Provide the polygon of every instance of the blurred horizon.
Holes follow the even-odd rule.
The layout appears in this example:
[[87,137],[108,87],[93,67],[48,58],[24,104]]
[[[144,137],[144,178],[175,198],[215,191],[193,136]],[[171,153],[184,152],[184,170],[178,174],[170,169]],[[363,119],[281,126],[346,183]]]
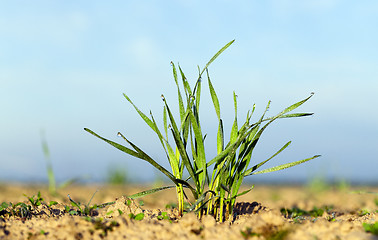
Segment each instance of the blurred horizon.
[[[238,123],[244,120],[248,111],[256,103],[255,121],[260,117],[268,101],[273,101],[267,115],[271,116],[314,92],[314,96],[295,112],[314,112],[313,116],[296,119],[281,119],[268,128],[257,146],[252,161],[259,162],[268,158],[291,139],[292,145],[267,164],[265,168],[307,158],[318,154],[322,157],[301,165],[279,172],[247,177],[246,182],[307,182],[319,177],[331,181],[378,184],[378,112],[372,109],[377,104],[378,80],[378,56],[376,24],[378,20],[378,1],[355,2],[334,0],[326,1],[219,1],[211,2],[189,1],[125,1],[104,2],[100,1],[75,1],[55,2],[38,0],[34,1],[0,2],[0,98],[2,114],[0,129],[0,159],[1,169],[0,182],[23,181],[47,181],[46,161],[42,148],[41,130],[48,144],[53,168],[58,182],[74,178],[87,178],[91,181],[104,181],[111,168],[125,169],[131,181],[147,182],[163,176],[147,163],[126,155],[83,130],[89,128],[104,137],[123,144],[117,133],[121,132],[165,167],[170,168],[158,139],[121,94],[126,93],[140,110],[147,114],[151,110],[161,127],[163,106],[160,95],[164,94],[173,111],[177,114],[177,95],[170,62],[180,65],[192,87],[197,79],[198,73],[218,50],[231,40],[236,41],[209,66],[209,73],[220,103],[226,133],[230,131],[234,116],[232,92],[238,95]],[[207,161],[216,155],[217,118],[208,91],[207,82],[203,81],[201,101],[201,121],[203,132],[208,134],[206,140]]]

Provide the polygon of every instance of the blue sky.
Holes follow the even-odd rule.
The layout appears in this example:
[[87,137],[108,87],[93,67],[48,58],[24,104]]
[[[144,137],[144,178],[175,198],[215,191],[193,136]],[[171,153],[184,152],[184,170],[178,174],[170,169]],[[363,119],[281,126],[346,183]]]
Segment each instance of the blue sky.
[[[231,127],[233,116],[232,90],[238,94],[240,121],[244,118],[248,110],[256,103],[257,115],[262,113],[268,100],[273,100],[268,114],[272,115],[315,91],[315,96],[298,110],[304,112],[315,112],[313,117],[278,121],[267,130],[256,150],[254,161],[265,160],[289,140],[293,141],[291,146],[267,167],[301,159],[318,154],[323,156],[302,166],[271,174],[252,176],[250,180],[303,181],[318,176],[349,181],[378,182],[376,171],[378,167],[378,113],[373,107],[377,105],[378,79],[378,33],[376,29],[378,21],[378,3],[374,1],[284,1],[111,1],[1,1],[0,6],[0,98],[1,107],[0,142],[1,181],[47,179],[40,132],[44,131],[49,145],[56,177],[61,181],[74,177],[88,176],[92,179],[104,179],[110,166],[124,168],[134,180],[149,180],[159,175],[147,163],[131,158],[86,133],[82,128],[87,127],[106,137],[121,142],[115,135],[119,130],[164,165],[168,166],[157,139],[123,97],[121,93],[127,93],[141,110],[147,113],[151,109],[157,119],[161,119],[162,107],[160,96],[163,92],[170,103],[175,107],[176,94],[170,61],[180,64],[192,85],[197,78],[197,64],[201,67],[227,42],[236,39],[235,43],[210,66],[209,72],[221,103],[221,113],[227,129]],[[214,137],[217,131],[216,116],[209,99],[207,87],[203,86],[202,130],[208,133],[206,147],[210,157],[215,151]]]

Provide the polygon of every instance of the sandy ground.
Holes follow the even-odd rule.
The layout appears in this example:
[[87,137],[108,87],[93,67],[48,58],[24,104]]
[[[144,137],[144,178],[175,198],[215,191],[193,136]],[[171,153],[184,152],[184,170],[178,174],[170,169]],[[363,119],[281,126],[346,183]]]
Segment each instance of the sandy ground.
[[[124,196],[133,194],[150,186],[112,186],[96,185],[72,186],[59,190],[59,196],[49,196],[46,186],[10,184],[2,183],[0,187],[0,203],[5,202],[14,204],[21,202],[31,205],[26,196],[36,196],[39,190],[44,200],[40,206],[30,208],[29,212],[10,214],[12,207],[9,206],[0,212],[0,239],[176,239],[291,239],[378,239],[378,236],[365,232],[362,223],[373,223],[377,222],[378,196],[369,192],[378,193],[378,187],[350,187],[346,189],[328,188],[315,190],[305,186],[283,186],[261,185],[257,186],[248,194],[239,198],[233,221],[218,223],[210,216],[205,216],[200,222],[194,213],[187,213],[182,218],[178,217],[175,209],[170,208],[176,201],[175,190],[168,190],[129,202]],[[84,204],[88,202],[96,190],[98,190],[89,206],[115,201],[115,203],[102,208],[94,209],[88,212],[88,216],[68,214],[67,210],[79,210],[70,204],[67,194],[76,202],[81,202],[84,210]],[[139,213],[143,213],[144,217],[141,221],[130,217],[130,213],[137,217]],[[316,209],[324,209],[323,213],[312,216]],[[301,209],[303,216],[299,211],[292,213],[293,209]],[[59,203],[49,206],[51,200]],[[20,209],[20,205],[13,208]]]

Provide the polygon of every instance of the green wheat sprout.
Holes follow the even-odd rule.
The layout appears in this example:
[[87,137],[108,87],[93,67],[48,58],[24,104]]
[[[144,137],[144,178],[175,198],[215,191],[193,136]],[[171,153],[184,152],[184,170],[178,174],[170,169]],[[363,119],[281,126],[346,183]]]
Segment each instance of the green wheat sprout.
[[[198,67],[199,75],[193,88],[191,87],[181,67],[176,68],[175,64],[171,62],[174,80],[176,84],[180,119],[175,119],[166,99],[162,94],[163,108],[163,132],[159,129],[151,111],[149,116],[140,111],[127,95],[123,94],[127,101],[131,104],[142,119],[156,134],[170,164],[171,171],[167,170],[145,152],[134,144],[120,132],[118,136],[122,137],[131,148],[122,145],[101,136],[87,128],[83,129],[88,132],[127,154],[148,162],[171,180],[175,185],[151,189],[128,197],[135,198],[140,197],[166,189],[176,187],[179,214],[183,215],[185,200],[189,202],[185,190],[189,190],[194,200],[190,208],[186,211],[195,211],[200,219],[205,214],[212,215],[220,222],[233,219],[233,211],[237,197],[248,193],[254,186],[243,192],[239,192],[243,179],[247,176],[271,172],[289,168],[316,158],[321,155],[316,155],[305,159],[257,171],[262,166],[280,153],[290,145],[291,141],[285,144],[269,158],[250,167],[252,153],[266,128],[277,119],[309,116],[314,113],[289,113],[308,101],[314,94],[288,107],[273,117],[265,117],[271,103],[269,101],[262,116],[253,124],[251,120],[255,110],[255,104],[248,114],[242,125],[238,123],[237,96],[233,93],[234,110],[235,115],[229,139],[225,140],[219,101],[209,75],[208,68],[213,61],[235,41],[233,40],[220,49],[209,61],[201,71]],[[206,136],[202,130],[199,113],[202,87],[202,79],[205,75],[216,114],[218,127],[216,144],[217,148],[217,155],[208,161],[206,156],[204,143]],[[180,87],[178,74],[182,77]],[[189,174],[188,178],[184,178],[184,172]],[[169,137],[173,138],[173,142],[169,142]]]

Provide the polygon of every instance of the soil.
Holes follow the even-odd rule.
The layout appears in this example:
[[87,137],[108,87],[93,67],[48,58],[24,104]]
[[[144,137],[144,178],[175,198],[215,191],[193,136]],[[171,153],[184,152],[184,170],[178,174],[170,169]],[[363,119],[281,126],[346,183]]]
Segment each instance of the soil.
[[[273,186],[261,185],[257,186],[249,193],[239,198],[234,213],[232,220],[221,223],[216,222],[212,216],[205,216],[199,221],[194,213],[186,213],[183,217],[179,217],[174,206],[176,198],[174,189],[163,191],[140,199],[128,200],[125,196],[150,188],[150,186],[128,186],[84,185],[72,186],[59,190],[59,196],[50,196],[45,185],[27,185],[4,183],[0,186],[0,202],[13,203],[22,202],[30,206],[27,211],[20,211],[21,205],[13,208],[13,215],[11,205],[0,211],[0,239],[176,239],[294,239],[378,239],[378,236],[364,230],[363,223],[371,224],[377,222],[378,187],[350,187],[346,189],[339,189],[330,187],[316,190],[305,186]],[[39,190],[43,199],[42,204],[33,207],[26,196],[36,198]],[[84,214],[84,206],[98,189],[89,206],[97,204],[98,208],[94,208]],[[76,202],[81,202],[82,213],[77,207],[71,205],[68,195]],[[114,203],[106,206],[100,204],[114,201]],[[56,201],[57,204],[49,206],[50,201]],[[140,216],[144,216],[142,220],[138,220]]]

